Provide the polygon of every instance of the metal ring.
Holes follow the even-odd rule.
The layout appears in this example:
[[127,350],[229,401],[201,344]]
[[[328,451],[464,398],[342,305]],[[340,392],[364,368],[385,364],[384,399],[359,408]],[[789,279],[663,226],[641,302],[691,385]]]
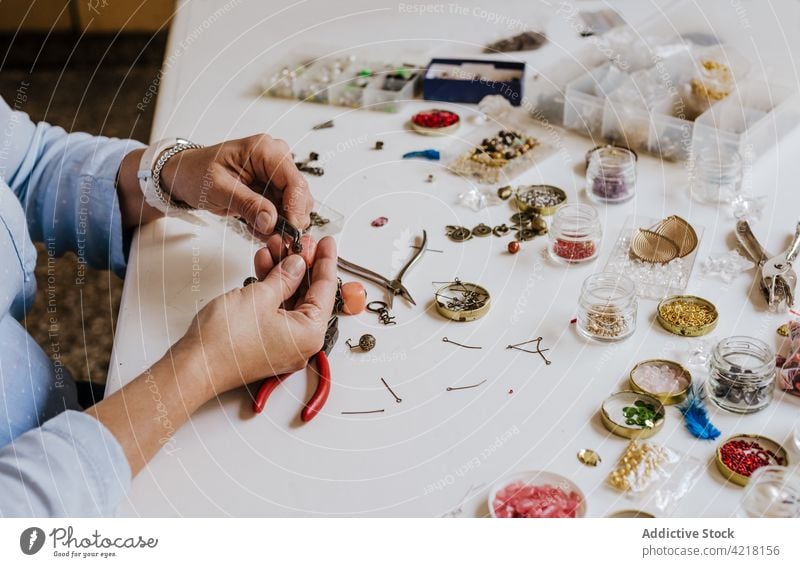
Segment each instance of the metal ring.
[[[388,310],[388,304],[382,301],[377,300],[368,303],[366,307],[367,310],[374,313],[380,313],[381,311]],[[380,307],[371,307],[374,305],[378,305]]]

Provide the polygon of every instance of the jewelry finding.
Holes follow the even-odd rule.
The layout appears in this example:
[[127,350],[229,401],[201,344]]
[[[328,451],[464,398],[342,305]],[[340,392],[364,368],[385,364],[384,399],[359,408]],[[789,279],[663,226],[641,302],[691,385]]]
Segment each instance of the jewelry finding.
[[446,336],[442,338],[442,342],[453,344],[458,346],[461,347],[469,349],[482,349],[482,347],[480,346],[471,346],[462,344],[451,340],[447,337]]
[[583,449],[578,452],[577,457],[580,462],[585,465],[591,467],[595,467],[600,464],[602,460],[599,454],[595,451],[591,449]]
[[475,384],[474,384],[466,386],[454,387],[448,387],[447,386],[446,391],[453,391],[469,389],[474,388],[480,386],[486,382],[487,380],[485,379],[480,382]]
[[328,120],[328,121],[320,123],[312,127],[312,130],[318,130],[331,128],[335,125],[333,120]]
[[381,376],[381,380],[383,384],[386,388],[392,395],[397,403],[401,403],[402,399],[396,395],[396,394],[388,384],[385,379]]
[[433,282],[434,285],[442,283],[447,283],[435,292],[435,305],[438,312],[446,318],[457,321],[473,321],[483,316],[489,311],[491,299],[488,290],[476,284],[462,282],[457,278],[452,282]]
[[382,409],[377,409],[379,410],[359,411],[342,411],[341,414],[344,415],[356,415],[369,414],[382,413],[386,410]]
[[[427,248],[426,247],[424,251],[428,252],[443,253],[444,251],[442,250]],[[419,250],[421,247],[417,245],[412,245],[409,247]]]
[[480,237],[484,237],[492,234],[493,229],[484,223],[481,223],[475,227],[471,231],[474,236]]
[[296,167],[301,171],[315,176],[320,176],[324,175],[324,169],[320,167],[313,166],[309,165],[319,159],[319,154],[316,152],[310,152],[309,157],[305,161],[299,162],[295,162]]
[[511,229],[505,223],[495,226],[492,230],[493,236],[501,237],[505,236]]
[[370,334],[365,334],[360,337],[357,345],[352,345],[349,338],[344,342],[351,350],[359,347],[362,351],[367,352],[373,349],[376,344],[376,340],[374,336]]
[[[524,342],[512,345],[508,345],[506,348],[534,354],[539,354],[542,358],[545,361],[546,365],[550,365],[552,361],[548,360],[543,353],[549,351],[549,349],[541,349],[541,342],[544,337],[537,337],[536,339],[532,339]],[[530,344],[531,343],[536,343],[535,346],[536,350],[528,350],[520,347],[524,345]]]
[[380,322],[385,325],[395,325],[394,316],[391,316],[387,304],[382,301],[371,301],[366,307],[368,311],[378,314]]
[[322,217],[318,212],[312,211],[310,214],[310,226],[315,227],[322,227],[330,223],[330,219]]
[[472,233],[469,228],[458,226],[454,226],[450,225],[446,227],[446,235],[452,240],[456,242],[462,242],[467,240],[472,237]]

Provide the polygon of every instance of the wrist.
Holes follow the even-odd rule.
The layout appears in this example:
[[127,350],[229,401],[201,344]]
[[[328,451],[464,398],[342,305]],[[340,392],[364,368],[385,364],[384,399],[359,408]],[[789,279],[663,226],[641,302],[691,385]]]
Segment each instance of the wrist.
[[212,378],[214,374],[206,359],[206,355],[196,342],[185,336],[174,344],[159,362],[170,365],[173,370],[176,382],[185,406],[190,414],[202,405],[220,393],[215,391]]
[[173,201],[181,203],[189,203],[189,201],[183,193],[182,189],[185,184],[180,181],[181,174],[185,172],[188,165],[182,163],[183,159],[190,154],[198,150],[198,148],[192,148],[179,153],[167,160],[161,170],[160,179],[160,185],[162,190],[167,197]]

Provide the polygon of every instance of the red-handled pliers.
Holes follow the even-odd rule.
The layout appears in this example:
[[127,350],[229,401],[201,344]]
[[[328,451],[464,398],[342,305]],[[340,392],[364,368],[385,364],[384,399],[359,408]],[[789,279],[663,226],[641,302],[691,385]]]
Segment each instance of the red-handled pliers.
[[[331,374],[328,356],[338,338],[338,316],[334,315],[329,319],[322,349],[308,362],[316,361],[316,369],[319,379],[316,390],[305,406],[301,413],[302,422],[308,422],[319,413],[326,402],[331,388]],[[286,373],[265,379],[258,391],[253,404],[253,411],[258,414],[262,412],[270,395],[282,381],[294,373]]]

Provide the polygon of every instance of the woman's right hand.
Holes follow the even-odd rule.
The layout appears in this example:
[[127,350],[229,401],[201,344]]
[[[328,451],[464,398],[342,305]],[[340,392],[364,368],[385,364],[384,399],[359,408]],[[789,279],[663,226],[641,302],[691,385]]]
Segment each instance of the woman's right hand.
[[258,254],[256,270],[263,279],[246,287],[233,290],[213,300],[198,313],[186,334],[173,348],[182,351],[189,350],[206,369],[204,386],[207,399],[261,378],[301,370],[322,346],[327,325],[334,303],[337,285],[337,253],[334,239],[327,237],[318,242],[307,289],[302,289],[292,305],[286,301],[294,296],[306,278],[306,262],[298,255],[287,256],[274,265],[270,254]]

